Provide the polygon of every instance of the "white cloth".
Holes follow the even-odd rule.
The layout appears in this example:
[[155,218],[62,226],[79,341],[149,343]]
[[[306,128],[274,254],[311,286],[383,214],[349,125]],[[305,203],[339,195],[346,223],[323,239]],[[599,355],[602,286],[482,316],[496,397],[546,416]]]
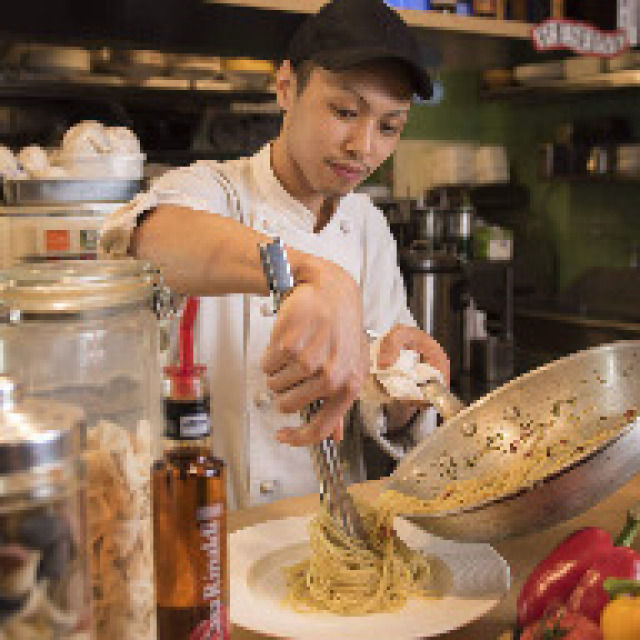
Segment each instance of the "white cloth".
[[[395,362],[386,368],[380,368],[378,364],[379,350],[383,337],[379,337],[370,343],[370,379],[365,383],[360,396],[360,414],[362,418],[364,431],[386,452],[396,460],[400,460],[406,452],[382,438],[387,432],[387,423],[381,406],[387,399],[384,395],[401,400],[422,402],[426,399],[422,386],[429,381],[436,380],[444,384],[444,376],[439,370],[427,363],[420,361],[420,354],[413,350],[401,350]],[[410,440],[415,444],[420,441],[437,426],[437,415],[434,409],[423,409],[417,419],[412,423]]]
[[[170,171],[155,181],[152,188],[106,218],[101,237],[102,250],[114,255],[127,252],[131,233],[141,213],[160,204],[171,203],[232,217],[268,235],[280,236],[285,243],[305,252],[336,262],[348,271],[361,286],[365,327],[382,335],[397,323],[416,325],[407,307],[403,280],[397,263],[396,246],[383,214],[366,195],[353,193],[342,198],[333,217],[319,233],[313,233],[315,218],[312,212],[286,192],[271,169],[269,144],[252,157],[224,162],[200,161],[188,167]],[[306,448],[294,448],[277,442],[273,434],[281,427],[299,425],[300,416],[280,414],[272,404],[259,363],[269,339],[274,320],[269,299],[259,296],[238,294],[221,297],[202,298],[197,326],[197,359],[208,366],[211,383],[213,444],[215,453],[227,462],[230,476],[229,503],[232,507],[263,503],[284,497],[316,492],[318,486]]]
[[420,386],[431,380],[436,380],[444,384],[443,373],[428,363],[420,361],[420,354],[412,350],[401,350],[395,362],[387,368],[378,368],[378,355],[382,337],[370,345],[370,356],[372,365],[370,372],[380,383],[387,394],[393,398],[403,400],[424,401],[424,394]]

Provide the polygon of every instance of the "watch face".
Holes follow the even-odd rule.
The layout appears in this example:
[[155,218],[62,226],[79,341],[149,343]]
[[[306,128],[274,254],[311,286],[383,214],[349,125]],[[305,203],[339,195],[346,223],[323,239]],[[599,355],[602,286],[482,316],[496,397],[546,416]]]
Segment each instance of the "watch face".
[[279,305],[284,295],[292,289],[294,285],[293,278],[286,254],[286,249],[280,238],[276,237],[272,242],[260,245],[260,254],[264,273],[270,290],[274,295],[276,304]]

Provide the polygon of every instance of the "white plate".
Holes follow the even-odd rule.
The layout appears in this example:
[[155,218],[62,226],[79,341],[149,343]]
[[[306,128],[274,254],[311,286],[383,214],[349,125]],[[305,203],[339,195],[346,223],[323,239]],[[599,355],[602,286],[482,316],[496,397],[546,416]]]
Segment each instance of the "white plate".
[[435,537],[405,520],[396,519],[398,534],[412,547],[435,557],[442,583],[446,585],[444,597],[432,600],[412,599],[400,611],[359,616],[342,616],[330,613],[298,613],[282,604],[286,589],[283,567],[289,566],[308,555],[308,516],[269,521],[234,532],[230,539],[231,580],[231,620],[235,625],[277,636],[315,640],[379,640],[386,637],[395,640],[434,637],[460,627],[485,614],[507,594],[510,583],[509,567],[502,557],[488,544],[452,542]]

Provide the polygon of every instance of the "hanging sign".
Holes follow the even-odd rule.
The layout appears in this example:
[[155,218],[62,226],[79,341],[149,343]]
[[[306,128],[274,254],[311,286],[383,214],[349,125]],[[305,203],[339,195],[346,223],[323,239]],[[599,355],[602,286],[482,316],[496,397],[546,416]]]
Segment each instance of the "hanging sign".
[[617,55],[629,47],[627,35],[624,30],[608,31],[603,31],[591,24],[564,19],[548,19],[532,29],[532,38],[534,46],[538,51],[542,51],[566,49],[573,51],[581,55],[589,55],[601,57],[611,57]]

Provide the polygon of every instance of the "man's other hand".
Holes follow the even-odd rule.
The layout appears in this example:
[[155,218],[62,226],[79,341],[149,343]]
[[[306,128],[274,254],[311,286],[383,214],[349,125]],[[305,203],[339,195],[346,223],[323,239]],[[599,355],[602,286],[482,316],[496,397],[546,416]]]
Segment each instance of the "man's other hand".
[[[448,385],[450,376],[448,357],[437,341],[425,332],[415,327],[397,324],[382,339],[379,346],[377,366],[382,369],[391,366],[397,359],[401,350],[412,350],[419,353],[421,361],[430,364],[442,373],[446,384]],[[387,423],[387,430],[392,431],[403,427],[417,410],[426,406],[427,402],[418,402],[411,400],[390,399],[387,397],[386,407]]]
[[437,341],[425,332],[415,327],[397,324],[381,340],[378,353],[378,366],[383,369],[390,366],[397,360],[401,350],[412,350],[420,353],[421,361],[430,364],[442,373],[447,385],[450,380],[450,371],[449,360],[445,352]]

